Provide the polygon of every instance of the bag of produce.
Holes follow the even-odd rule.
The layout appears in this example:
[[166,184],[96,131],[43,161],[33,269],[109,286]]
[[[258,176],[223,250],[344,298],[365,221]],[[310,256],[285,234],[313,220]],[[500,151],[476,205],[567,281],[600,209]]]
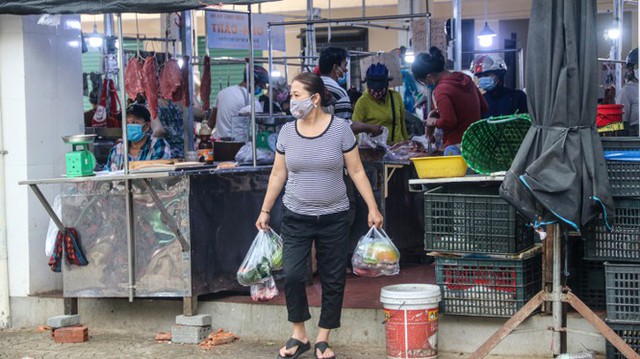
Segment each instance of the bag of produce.
[[399,274],[399,267],[400,253],[383,229],[379,229],[372,227],[367,234],[362,237],[359,241],[352,257],[352,265],[354,274],[366,277],[376,277],[384,275],[390,276]]
[[279,294],[278,290],[276,286],[274,278],[271,276],[266,280],[258,284],[251,285],[251,297],[254,302],[264,302],[268,301],[272,299]]
[[244,286],[249,286],[267,281],[273,272],[283,269],[283,240],[271,229],[268,231],[259,231],[249,249],[237,273],[237,279],[240,284]]

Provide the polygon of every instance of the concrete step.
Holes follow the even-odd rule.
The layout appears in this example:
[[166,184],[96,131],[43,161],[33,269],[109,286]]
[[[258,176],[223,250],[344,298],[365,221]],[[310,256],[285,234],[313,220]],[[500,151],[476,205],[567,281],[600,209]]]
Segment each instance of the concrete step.
[[[137,300],[131,303],[124,299],[80,299],[79,311],[85,325],[106,330],[124,330],[143,333],[152,336],[158,331],[169,331],[182,309],[182,300]],[[286,319],[286,307],[280,305],[260,304],[244,304],[211,301],[199,303],[199,314],[209,314],[213,317],[212,329],[222,328],[232,332],[247,340],[272,341],[276,343],[284,342],[290,335],[290,326]],[[439,326],[439,351],[470,353],[478,347],[507,320],[502,318],[460,317],[441,314]],[[385,338],[384,313],[381,309],[358,309],[344,308],[342,318],[342,327],[332,332],[331,339],[335,345],[348,345],[352,343],[384,349]],[[516,357],[550,357],[551,332],[546,329],[552,325],[552,317],[539,314],[529,319],[495,349],[492,354]],[[13,327],[31,327],[44,324],[49,316],[63,314],[62,299],[11,297]],[[576,313],[568,313],[569,328],[573,331],[568,334],[568,348],[571,353],[590,350],[600,353],[605,352],[605,341],[589,324]],[[310,338],[315,338],[319,308],[311,308],[313,319],[306,323]]]

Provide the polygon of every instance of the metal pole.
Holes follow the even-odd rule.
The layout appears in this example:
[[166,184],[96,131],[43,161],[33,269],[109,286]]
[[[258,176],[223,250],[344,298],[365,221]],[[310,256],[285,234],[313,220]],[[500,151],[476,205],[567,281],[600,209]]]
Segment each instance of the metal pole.
[[452,25],[454,29],[454,71],[461,71],[462,57],[462,50],[461,13],[461,0],[452,0],[453,4],[453,18],[454,20]]
[[562,319],[562,314],[563,304],[561,296],[562,292],[561,275],[561,241],[560,226],[556,224],[557,225],[553,225],[553,234],[552,238],[553,242],[553,274],[552,297],[553,328],[552,339],[552,349],[554,355],[559,355],[561,350],[561,340],[562,335],[561,330],[563,326]]
[[269,88],[268,87],[269,114],[270,118],[273,117],[273,100],[272,77],[273,70],[272,43],[272,37],[271,26],[269,25],[267,26],[268,40],[268,56]]
[[350,23],[373,22],[376,21],[405,20],[415,18],[420,18],[430,15],[427,13],[420,13],[418,14],[403,14],[395,15],[377,16],[353,18],[324,19],[310,20],[302,20],[278,22],[268,22],[272,26],[285,26],[298,25],[321,24],[326,24],[331,23],[335,24]]
[[256,141],[257,133],[255,114],[255,101],[254,56],[253,30],[252,23],[252,12],[251,3],[248,6],[249,47],[250,51],[249,56],[249,71],[247,72],[248,76],[250,106],[251,112],[251,117],[250,121],[251,125],[252,147],[252,163],[255,168],[257,165],[257,152]]
[[[134,272],[135,258],[134,253],[135,249],[134,240],[134,234],[133,211],[131,180],[126,178],[125,183],[125,209],[127,221],[127,242],[128,264],[128,279],[129,301],[133,302],[135,294],[135,279]],[[126,94],[124,84],[124,61],[122,15],[117,14],[119,44],[118,51],[118,61],[120,68],[119,75],[120,81],[121,97],[126,104]],[[126,119],[126,111],[122,111],[122,117],[123,136],[124,158],[124,173],[126,176],[129,172],[129,152],[127,136]]]
[[366,17],[366,0],[362,0],[362,16],[363,18]]
[[[315,27],[313,21],[314,21],[313,8],[313,0],[307,0],[307,17],[308,21],[306,23],[306,41],[305,56],[311,56],[315,55]],[[308,60],[304,63],[311,68],[315,67],[314,66],[313,61]]]
[[524,64],[525,63],[524,58],[524,54],[523,49],[519,49],[518,54],[518,64],[519,68],[518,72],[519,76],[519,88],[524,90],[525,86]]
[[185,153],[194,149],[193,126],[193,122],[194,112],[193,107],[194,91],[193,70],[192,59],[194,54],[192,30],[192,11],[184,11],[182,14],[182,27],[181,31],[182,43],[182,53],[188,60],[184,61],[183,66],[187,66],[188,76],[188,98],[187,115],[185,119],[183,116],[183,123],[184,129],[183,133],[184,143],[184,149]]
[[210,56],[209,42],[208,31],[208,14],[205,10],[204,14],[205,34],[205,54],[206,56]]
[[287,85],[289,83],[288,78],[289,78],[288,74],[288,70],[287,57],[285,52],[283,57],[284,63],[284,73],[285,85]]
[[[425,17],[426,35],[426,46],[427,52],[428,52],[431,46],[431,31],[430,20],[430,16],[428,13]],[[427,101],[427,111],[431,111],[433,104],[432,105],[432,100],[431,91],[429,91]],[[413,36],[413,34],[410,35]]]
[[[618,38],[613,41],[612,52],[612,60],[622,60],[623,26],[624,7],[623,0],[613,0],[613,15],[614,17],[613,22],[614,26],[618,31]],[[615,67],[616,85],[616,91],[619,92],[622,87],[623,83],[622,78],[622,64],[616,62]]]

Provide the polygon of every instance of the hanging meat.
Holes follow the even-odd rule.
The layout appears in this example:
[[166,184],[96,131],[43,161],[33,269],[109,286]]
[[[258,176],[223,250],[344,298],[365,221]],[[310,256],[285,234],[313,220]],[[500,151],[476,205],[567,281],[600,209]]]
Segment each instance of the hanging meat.
[[182,77],[181,70],[178,63],[175,59],[171,59],[164,64],[162,72],[160,76],[160,83],[159,92],[160,97],[166,99],[171,100],[175,98],[175,93],[179,91],[182,84]]
[[200,96],[203,102],[203,108],[205,111],[210,109],[211,80],[210,57],[205,55],[203,65],[203,72],[201,82],[200,92]]
[[125,73],[125,89],[127,96],[131,99],[135,99],[138,94],[142,94],[146,91],[143,86],[143,82],[142,75],[143,65],[138,58],[134,56],[127,63]]
[[158,81],[157,77],[158,67],[156,60],[153,56],[148,56],[145,60],[142,70],[142,77],[145,96],[147,100],[149,105],[149,109],[152,119],[157,119],[158,115]]

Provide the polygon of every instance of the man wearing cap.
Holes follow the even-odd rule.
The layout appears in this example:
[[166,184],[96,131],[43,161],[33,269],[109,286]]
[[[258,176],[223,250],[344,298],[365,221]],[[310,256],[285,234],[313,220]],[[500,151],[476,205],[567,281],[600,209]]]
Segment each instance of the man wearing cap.
[[[219,138],[232,137],[232,117],[239,115],[241,110],[250,105],[251,94],[248,92],[247,75],[245,69],[243,80],[240,84],[228,87],[219,92],[209,118],[209,127],[215,129],[215,137]],[[263,111],[258,99],[262,94],[265,89],[267,89],[269,81],[268,72],[262,66],[254,66],[255,96],[255,111],[259,113]]]
[[404,141],[408,139],[406,124],[404,120],[405,112],[403,101],[401,95],[397,92],[387,88],[390,80],[388,68],[383,63],[377,63],[370,66],[367,71],[366,76],[367,91],[363,95],[356,103],[352,118],[354,122],[360,122],[371,125],[381,125],[387,128],[389,133],[388,144]]
[[[129,143],[129,161],[138,161],[168,159],[170,158],[170,146],[164,139],[153,137],[151,133],[151,118],[150,113],[145,106],[135,103],[128,107],[126,112],[127,116],[127,139]],[[106,164],[105,169],[109,171],[115,171],[122,170],[124,166],[124,147],[123,143],[118,143],[110,151]]]

